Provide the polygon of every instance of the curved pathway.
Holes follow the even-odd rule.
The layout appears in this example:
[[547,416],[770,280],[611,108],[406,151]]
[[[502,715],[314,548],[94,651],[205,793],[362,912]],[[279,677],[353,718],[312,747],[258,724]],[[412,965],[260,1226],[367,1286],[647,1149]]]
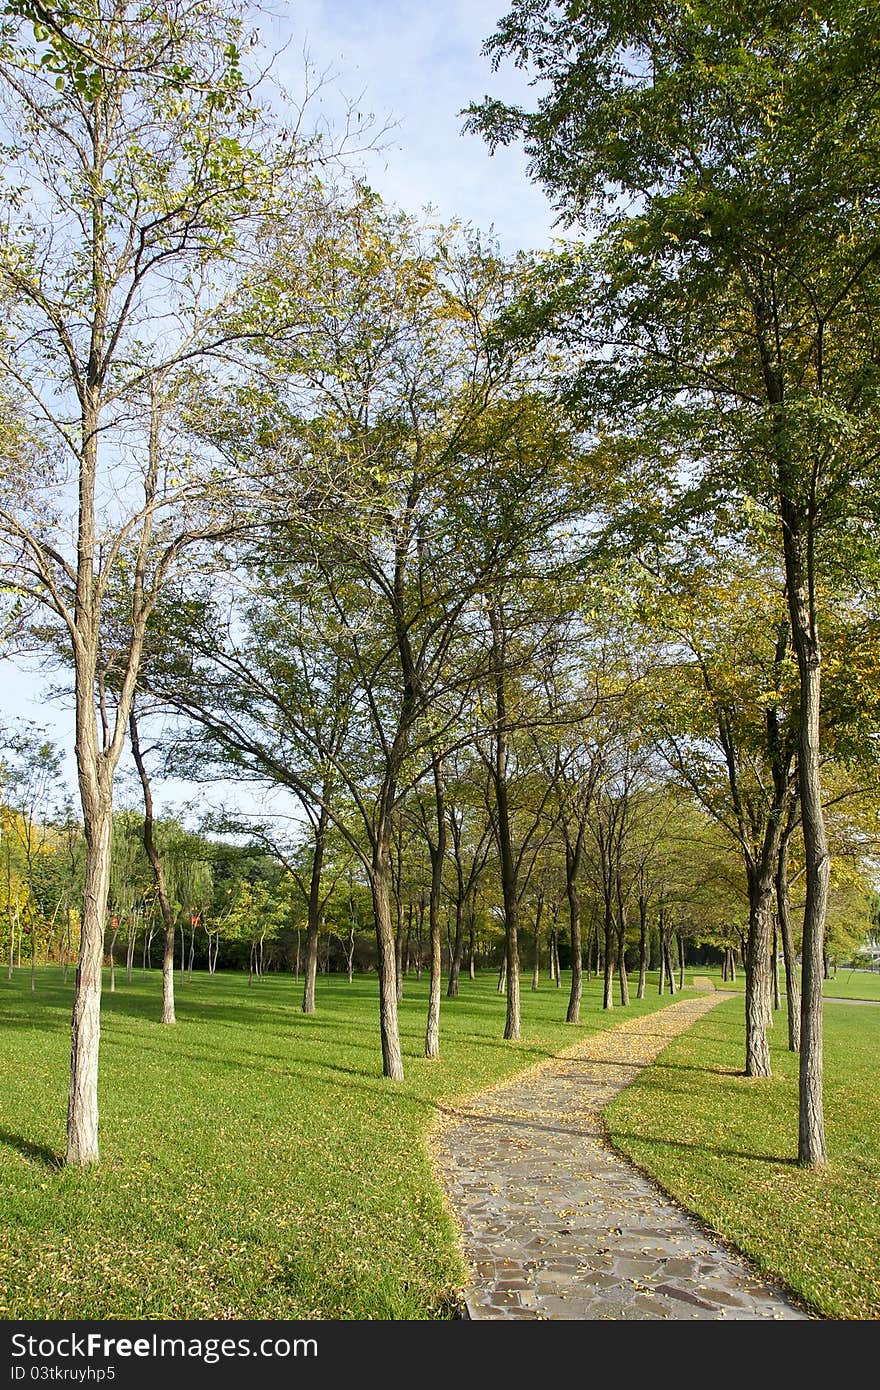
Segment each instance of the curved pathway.
[[796,1319],[808,1316],[780,1289],[756,1276],[743,1259],[710,1235],[605,1142],[601,1111],[675,1036],[727,996],[719,994],[690,997],[597,1034],[521,1076],[467,1100],[444,1116],[433,1139],[440,1179],[459,1222],[471,1280],[464,1296],[470,1318],[663,1319]]

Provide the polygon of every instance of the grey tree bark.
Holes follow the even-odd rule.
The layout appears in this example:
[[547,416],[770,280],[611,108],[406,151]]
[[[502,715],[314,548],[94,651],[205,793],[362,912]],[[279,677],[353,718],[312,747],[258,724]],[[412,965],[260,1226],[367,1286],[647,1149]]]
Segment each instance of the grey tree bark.
[[175,1024],[174,968],[175,918],[168,894],[164,868],[155,843],[154,832],[154,810],[149,777],[141,750],[136,710],[133,703],[129,718],[129,727],[132,752],[141,783],[144,805],[144,820],[142,832],[144,847],[154,877],[164,928],[162,979],[162,1007],[161,1022],[168,1025]]

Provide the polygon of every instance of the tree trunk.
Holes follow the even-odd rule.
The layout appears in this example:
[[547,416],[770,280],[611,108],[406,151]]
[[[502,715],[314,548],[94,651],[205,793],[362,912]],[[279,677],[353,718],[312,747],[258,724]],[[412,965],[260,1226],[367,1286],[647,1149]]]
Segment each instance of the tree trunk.
[[617,970],[619,985],[621,1006],[628,1007],[630,1002],[629,990],[626,969],[626,952],[624,931],[620,930],[618,938]]
[[798,1162],[804,1165],[822,1169],[828,1161],[824,1126],[822,972],[830,866],[821,791],[820,758],[821,651],[815,597],[814,551],[810,517],[805,520],[786,483],[792,466],[783,455],[780,465],[780,505],[788,603],[799,677],[798,782],[805,861],[805,901],[802,944],[801,1038],[799,1069],[799,1125]]
[[628,1007],[630,1002],[629,991],[626,969],[626,914],[623,900],[621,879],[618,871],[615,876],[616,884],[617,910],[617,968],[619,984],[621,1007]]
[[603,998],[603,1009],[609,1010],[614,1007],[613,991],[615,959],[614,923],[610,891],[610,886],[606,884],[604,892],[604,965]]
[[402,964],[403,932],[403,904],[399,898],[396,902],[396,925],[394,935],[394,956],[396,983],[396,994],[398,1003],[402,1002],[404,991],[404,982]]
[[[779,939],[778,924],[774,919],[772,938],[771,961],[772,995],[772,1007],[774,1012],[779,1010],[781,1006],[779,960],[778,943]],[[773,1023],[773,1019],[771,1014],[771,1026]]]
[[581,850],[583,830],[573,845],[569,841],[568,834],[566,830],[566,888],[569,906],[571,966],[572,975],[566,1022],[574,1024],[578,1024],[583,990],[582,966],[581,905],[577,884],[577,878],[580,870]]
[[463,916],[464,906],[460,896],[457,896],[455,906],[455,932],[450,967],[447,995],[451,999],[459,996],[459,982],[463,951]]
[[71,912],[69,904],[65,902],[65,935],[62,956],[63,984],[67,983],[69,963],[69,956],[71,945]]
[[772,888],[763,869],[752,865],[748,870],[749,883],[750,916],[747,946],[745,1003],[746,1019],[746,1076],[769,1077],[771,1073],[769,1046],[767,1035],[770,1018],[770,944],[772,932]]
[[648,962],[648,951],[647,902],[643,894],[639,895],[639,924],[640,928],[639,945],[639,976],[637,992],[637,999],[641,1000],[646,997],[646,981]]
[[[139,731],[135,709],[133,705],[129,717],[129,728],[132,752],[141,783],[144,805],[144,818],[142,834],[145,851],[153,873],[164,927],[164,941],[162,975],[163,989],[161,1023],[171,1025],[176,1022],[174,987],[175,916],[169,899],[163,864],[156,848],[154,836],[154,810],[150,783],[139,741]],[[183,957],[183,940],[184,932],[181,928],[181,948]]]
[[538,896],[536,907],[534,935],[534,951],[532,981],[531,987],[533,991],[538,991],[540,979],[540,952],[541,926],[544,896],[542,891]]
[[680,930],[676,935],[677,944],[679,959],[679,989],[683,990],[685,986],[685,948],[683,935]]
[[109,950],[110,984],[110,992],[115,994],[115,959],[114,950],[119,928],[118,927],[118,922],[114,921]]
[[445,799],[440,762],[434,757],[432,763],[435,794],[436,824],[436,841],[428,841],[431,866],[431,877],[429,903],[430,966],[428,1015],[426,1029],[425,1056],[429,1058],[439,1057],[440,1015],[442,984],[442,959],[440,918],[443,868],[446,850],[446,820]]
[[797,962],[791,921],[788,879],[788,861],[789,837],[784,835],[780,844],[776,873],[776,904],[782,942],[786,984],[788,1032],[788,1046],[790,1051],[798,1053],[800,1046],[800,993],[797,969]]
[[374,849],[370,877],[376,931],[380,997],[380,1032],[383,1062],[383,1075],[389,1079],[402,1081],[404,1076],[398,1019],[397,975],[395,955],[395,936],[392,920],[388,837],[383,836],[378,839]]
[[86,861],[79,961],[77,966],[72,1023],[71,1071],[68,1107],[66,1160],[69,1165],[86,1166],[98,1161],[98,1096],[97,1092],[100,1040],[100,1009],[104,936],[109,884],[112,806],[109,788],[86,785],[84,793]]
[[302,1005],[302,1013],[313,1015],[316,1009],[316,979],[318,963],[318,949],[321,918],[321,886],[328,819],[326,808],[321,806],[314,834],[314,848],[309,888],[304,969],[304,987]]
[[501,617],[496,609],[490,608],[489,616],[493,635],[493,670],[495,682],[496,725],[495,732],[495,756],[492,769],[496,808],[496,835],[499,853],[505,925],[505,944],[507,1003],[504,1038],[508,1040],[519,1040],[521,1031],[519,954],[518,947],[518,902],[516,862],[513,847],[508,795],[507,774],[508,735],[506,694],[505,643]]
[[505,948],[502,954],[501,966],[500,964],[496,989],[497,993],[505,995],[507,986],[507,957]]

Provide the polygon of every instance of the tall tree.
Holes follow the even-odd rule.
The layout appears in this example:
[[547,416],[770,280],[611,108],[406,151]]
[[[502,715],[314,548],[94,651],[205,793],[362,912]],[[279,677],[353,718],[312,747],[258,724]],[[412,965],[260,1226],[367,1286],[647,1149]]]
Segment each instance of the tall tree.
[[506,57],[534,70],[540,99],[530,112],[488,99],[472,109],[471,124],[495,143],[523,138],[534,173],[569,220],[598,218],[608,230],[595,262],[576,290],[562,293],[570,335],[592,361],[580,383],[626,435],[635,416],[650,443],[639,453],[657,465],[672,457],[701,475],[687,505],[700,512],[746,498],[773,516],[785,575],[792,639],[799,675],[799,789],[806,859],[798,1160],[819,1167],[826,1161],[822,1098],[822,948],[829,870],[820,778],[821,576],[842,544],[856,566],[877,527],[878,501],[876,482],[880,176],[880,117],[873,95],[880,69],[874,14],[858,0],[756,5],[750,0],[676,0],[659,8],[650,0],[517,1],[486,46],[497,63]]
[[[64,9],[62,38],[50,45],[50,62],[24,22],[14,23],[0,47],[0,100],[8,133],[0,278],[6,309],[0,368],[16,387],[57,466],[41,490],[0,509],[6,566],[16,592],[48,609],[63,636],[74,677],[77,763],[87,854],[73,1025],[66,1161],[83,1166],[98,1160],[98,1073],[102,952],[107,895],[114,777],[123,746],[148,620],[160,589],[185,550],[229,527],[229,502],[219,497],[219,475],[170,443],[162,411],[181,365],[218,342],[214,314],[246,227],[267,210],[268,164],[260,148],[260,110],[242,67],[243,14],[233,0],[154,0],[137,5],[121,0]],[[127,593],[127,609],[111,674],[103,647],[108,597],[114,587]],[[273,157],[274,170],[302,159],[297,151]]]

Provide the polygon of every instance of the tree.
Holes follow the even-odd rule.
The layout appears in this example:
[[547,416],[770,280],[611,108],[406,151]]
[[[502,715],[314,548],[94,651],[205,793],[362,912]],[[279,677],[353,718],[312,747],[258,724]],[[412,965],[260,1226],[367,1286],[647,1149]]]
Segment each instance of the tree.
[[[164,583],[186,550],[228,532],[232,503],[217,473],[170,439],[167,411],[186,363],[218,343],[215,312],[246,229],[269,210],[267,196],[282,168],[303,160],[298,140],[267,162],[261,149],[260,113],[242,69],[242,19],[234,0],[152,0],[144,6],[101,0],[92,6],[62,9],[63,39],[53,43],[48,65],[20,25],[4,36],[0,58],[0,90],[9,137],[0,279],[7,312],[0,366],[22,400],[54,466],[23,505],[6,501],[0,513],[5,565],[14,592],[46,608],[62,634],[74,675],[77,765],[86,839],[86,868],[72,1042],[66,1161],[84,1166],[98,1159],[97,1088],[103,936],[107,899],[114,777],[125,739],[147,622]],[[116,651],[105,651],[108,600],[128,596]]]
[[625,436],[645,430],[641,458],[699,475],[685,505],[693,514],[751,502],[772,516],[782,562],[799,686],[798,778],[806,859],[798,1160],[820,1168],[827,1161],[822,1110],[822,945],[829,870],[820,778],[821,578],[843,546],[856,568],[876,535],[878,225],[880,120],[872,95],[880,63],[871,11],[856,0],[757,7],[749,0],[666,5],[518,0],[486,46],[496,62],[506,57],[534,69],[542,93],[532,112],[488,100],[471,110],[471,126],[498,143],[522,137],[533,169],[568,220],[596,218],[608,229],[589,273],[555,301],[568,315],[568,337],[590,361],[580,383]]

